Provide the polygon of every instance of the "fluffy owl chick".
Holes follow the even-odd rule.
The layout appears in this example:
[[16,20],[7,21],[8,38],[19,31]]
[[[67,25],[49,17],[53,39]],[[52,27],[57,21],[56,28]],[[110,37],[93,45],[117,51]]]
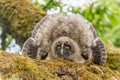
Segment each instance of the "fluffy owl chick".
[[[67,59],[73,61],[77,63],[85,63],[86,60],[85,60],[81,54],[81,51],[79,45],[72,39],[68,37],[63,37],[65,36],[61,37],[55,40],[52,45],[51,48],[50,52],[48,54],[47,59],[46,57],[47,60],[59,58]],[[90,58],[90,55],[89,56]]]
[[86,60],[90,60],[97,64],[102,65],[104,65],[106,62],[107,55],[106,54],[103,42],[97,37],[96,32],[94,28],[90,22],[89,22],[83,17],[79,15],[70,15],[66,16],[62,14],[51,14],[53,15],[49,15],[44,18],[37,24],[32,33],[32,35],[24,44],[22,50],[23,55],[27,55],[31,57],[31,58],[46,59],[51,59],[60,57],[74,61],[77,63],[82,63],[86,61]]

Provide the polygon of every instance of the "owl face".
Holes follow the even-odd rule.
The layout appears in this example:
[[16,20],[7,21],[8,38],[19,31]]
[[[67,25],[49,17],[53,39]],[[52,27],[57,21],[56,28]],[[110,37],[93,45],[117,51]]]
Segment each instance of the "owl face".
[[57,58],[61,58],[73,61],[77,63],[84,63],[85,61],[86,60],[82,57],[81,52],[81,50],[79,46],[76,41],[71,38],[65,36],[61,36],[63,37],[60,37],[56,39],[55,40],[52,44],[51,46],[50,53],[48,53],[48,55],[46,59],[47,60],[56,59]]
[[68,41],[58,41],[56,44],[55,48],[53,49],[55,49],[55,53],[61,58],[65,58],[66,60],[66,58],[74,53],[73,48],[70,42]]
[[67,59],[68,60],[75,61],[77,63],[83,63],[85,61],[81,55],[80,48],[76,41],[71,38],[65,36],[61,36],[63,37],[60,37],[54,40],[54,41],[51,46],[50,53],[48,53],[48,55],[46,59],[47,60],[59,58]]

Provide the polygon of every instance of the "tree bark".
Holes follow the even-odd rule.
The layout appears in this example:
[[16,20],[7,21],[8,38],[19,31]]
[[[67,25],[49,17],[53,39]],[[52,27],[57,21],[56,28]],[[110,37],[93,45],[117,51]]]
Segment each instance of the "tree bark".
[[12,35],[13,38],[16,39],[17,43],[21,46],[28,37],[29,35],[30,37],[31,32],[34,27],[46,14],[46,12],[40,9],[31,3],[27,0],[0,0],[0,25],[3,29],[4,33],[3,31],[3,35],[2,37],[4,38],[3,41],[5,40],[6,36],[5,34],[9,34]]

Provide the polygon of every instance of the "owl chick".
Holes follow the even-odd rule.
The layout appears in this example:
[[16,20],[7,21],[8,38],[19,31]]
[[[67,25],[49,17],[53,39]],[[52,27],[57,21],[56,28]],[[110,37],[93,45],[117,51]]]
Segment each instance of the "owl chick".
[[90,22],[89,22],[83,17],[79,15],[73,15],[75,14],[64,16],[66,15],[60,14],[51,14],[53,15],[49,15],[42,19],[36,26],[32,32],[32,34],[30,38],[28,38],[24,44],[22,50],[23,55],[27,55],[31,57],[31,58],[46,59],[48,60],[52,59],[59,58],[67,59],[73,61],[77,63],[84,63],[87,61],[92,61],[97,64],[102,65],[104,65],[106,62],[107,55],[106,54],[104,45],[102,41],[97,37],[96,32],[94,28]]

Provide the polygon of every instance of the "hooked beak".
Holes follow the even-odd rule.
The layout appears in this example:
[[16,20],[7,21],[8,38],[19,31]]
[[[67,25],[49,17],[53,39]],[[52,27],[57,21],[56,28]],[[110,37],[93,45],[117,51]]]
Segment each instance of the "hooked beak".
[[61,49],[61,54],[65,54],[63,52],[63,49]]

